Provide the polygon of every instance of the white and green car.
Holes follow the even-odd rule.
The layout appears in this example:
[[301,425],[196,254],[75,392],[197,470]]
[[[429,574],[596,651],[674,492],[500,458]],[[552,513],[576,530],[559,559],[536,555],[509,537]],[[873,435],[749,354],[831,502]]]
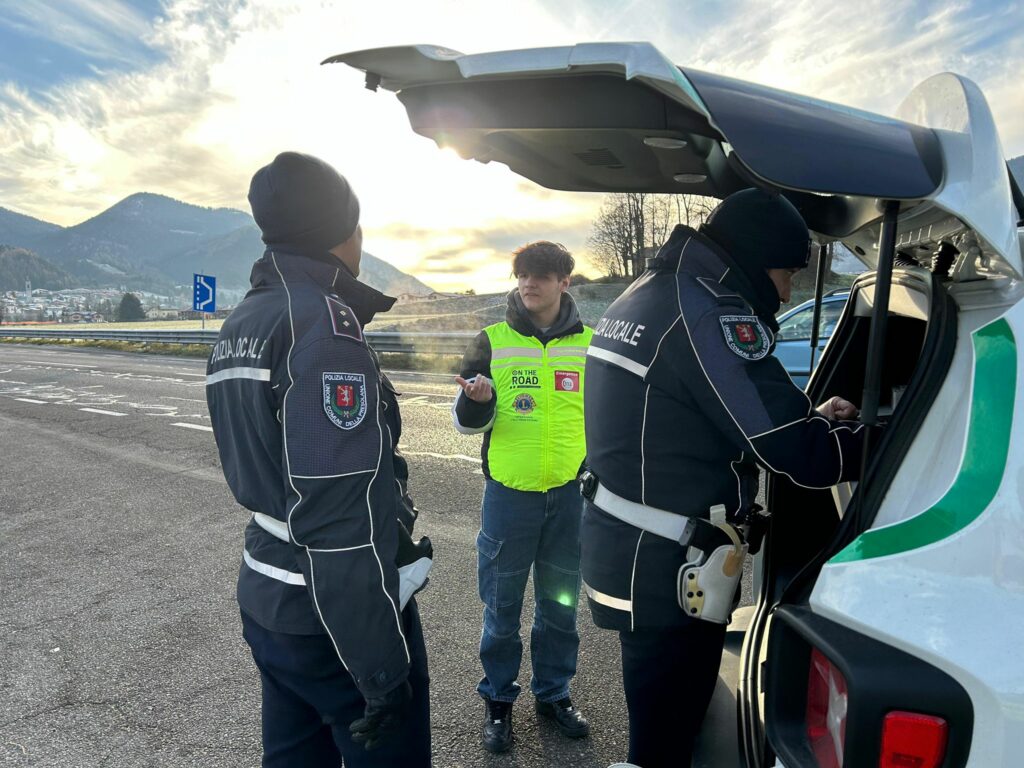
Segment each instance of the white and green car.
[[861,480],[825,491],[802,488],[782,477],[769,477],[766,499],[774,521],[755,566],[756,603],[739,646],[723,666],[720,694],[706,721],[701,764],[835,768],[1013,768],[1024,765],[1024,604],[1024,367],[1019,346],[1024,339],[1024,287],[1021,254],[1024,199],[1008,171],[990,109],[976,84],[950,73],[927,79],[908,96],[894,119],[671,64],[648,44],[588,44],[467,56],[427,45],[347,53],[334,58],[366,72],[367,86],[397,92],[415,131],[478,161],[502,163],[549,189],[602,192],[692,193],[721,197],[752,184],[780,190],[800,209],[819,243],[842,241],[873,269],[860,277],[808,387],[813,398],[835,393],[860,400],[871,434],[870,461]]

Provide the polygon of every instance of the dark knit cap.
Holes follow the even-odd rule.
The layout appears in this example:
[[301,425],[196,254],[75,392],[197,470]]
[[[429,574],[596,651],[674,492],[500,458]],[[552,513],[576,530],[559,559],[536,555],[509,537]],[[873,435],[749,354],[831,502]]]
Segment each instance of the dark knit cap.
[[313,156],[294,152],[285,152],[278,155],[273,162],[257,171],[251,181],[248,197],[254,219],[262,232],[262,239],[268,246],[299,253],[322,254],[351,238],[359,222],[359,202],[345,178],[327,163]]
[[759,189],[746,189],[731,195],[722,201],[710,214],[701,231],[725,249],[741,268],[745,269],[802,268],[807,266],[810,253],[810,235],[806,224],[795,207],[784,196],[771,194]]

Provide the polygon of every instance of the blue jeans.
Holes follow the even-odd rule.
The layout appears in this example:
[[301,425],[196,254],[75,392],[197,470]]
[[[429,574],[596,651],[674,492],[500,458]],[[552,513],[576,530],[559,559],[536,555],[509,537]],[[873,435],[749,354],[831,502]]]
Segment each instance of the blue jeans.
[[512,489],[487,479],[483,498],[481,530],[477,537],[479,593],[484,604],[480,657],[484,673],[477,690],[483,698],[512,703],[521,689],[517,682],[522,654],[520,628],[524,594],[531,567],[534,573],[535,609],[531,636],[532,692],[541,702],[553,702],[569,696],[569,683],[576,671],[579,637],[575,623],[580,582],[580,548],[579,541],[582,500],[576,481],[543,492],[526,492]]

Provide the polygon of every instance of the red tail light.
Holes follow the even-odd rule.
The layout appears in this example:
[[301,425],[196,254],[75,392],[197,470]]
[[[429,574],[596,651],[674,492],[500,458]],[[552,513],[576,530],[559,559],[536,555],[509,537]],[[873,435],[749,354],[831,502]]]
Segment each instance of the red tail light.
[[820,768],[842,768],[845,737],[847,702],[847,684],[842,674],[827,658],[816,649],[812,649],[807,690],[806,729],[809,744]]
[[948,724],[943,718],[902,711],[893,711],[886,715],[883,726],[882,739],[882,746],[879,768],[938,768],[944,758],[948,735]]

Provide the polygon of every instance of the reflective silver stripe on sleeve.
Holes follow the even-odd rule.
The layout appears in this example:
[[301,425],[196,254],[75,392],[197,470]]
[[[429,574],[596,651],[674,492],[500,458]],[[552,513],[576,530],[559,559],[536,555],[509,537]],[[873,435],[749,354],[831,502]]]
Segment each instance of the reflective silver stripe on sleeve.
[[285,542],[290,542],[289,538],[287,524],[268,515],[262,513],[254,512],[253,519],[262,529],[279,539]]
[[618,610],[628,612],[632,612],[632,601],[611,596],[594,589],[584,581],[583,585],[587,594],[590,599],[599,604]]
[[233,367],[223,369],[214,373],[207,375],[206,380],[207,385],[214,384],[227,379],[248,379],[260,381],[270,381],[270,374],[271,372],[269,368],[248,367]]
[[587,351],[588,355],[605,361],[622,368],[642,378],[646,376],[648,368],[626,357],[599,347],[591,346]]
[[256,560],[251,556],[247,550],[243,550],[243,557],[245,564],[253,570],[266,576],[285,583],[296,586],[305,586],[305,580],[303,574],[299,572],[293,572],[270,565]]
[[492,360],[515,358],[539,358],[543,357],[543,350],[535,347],[500,347],[492,350]]

